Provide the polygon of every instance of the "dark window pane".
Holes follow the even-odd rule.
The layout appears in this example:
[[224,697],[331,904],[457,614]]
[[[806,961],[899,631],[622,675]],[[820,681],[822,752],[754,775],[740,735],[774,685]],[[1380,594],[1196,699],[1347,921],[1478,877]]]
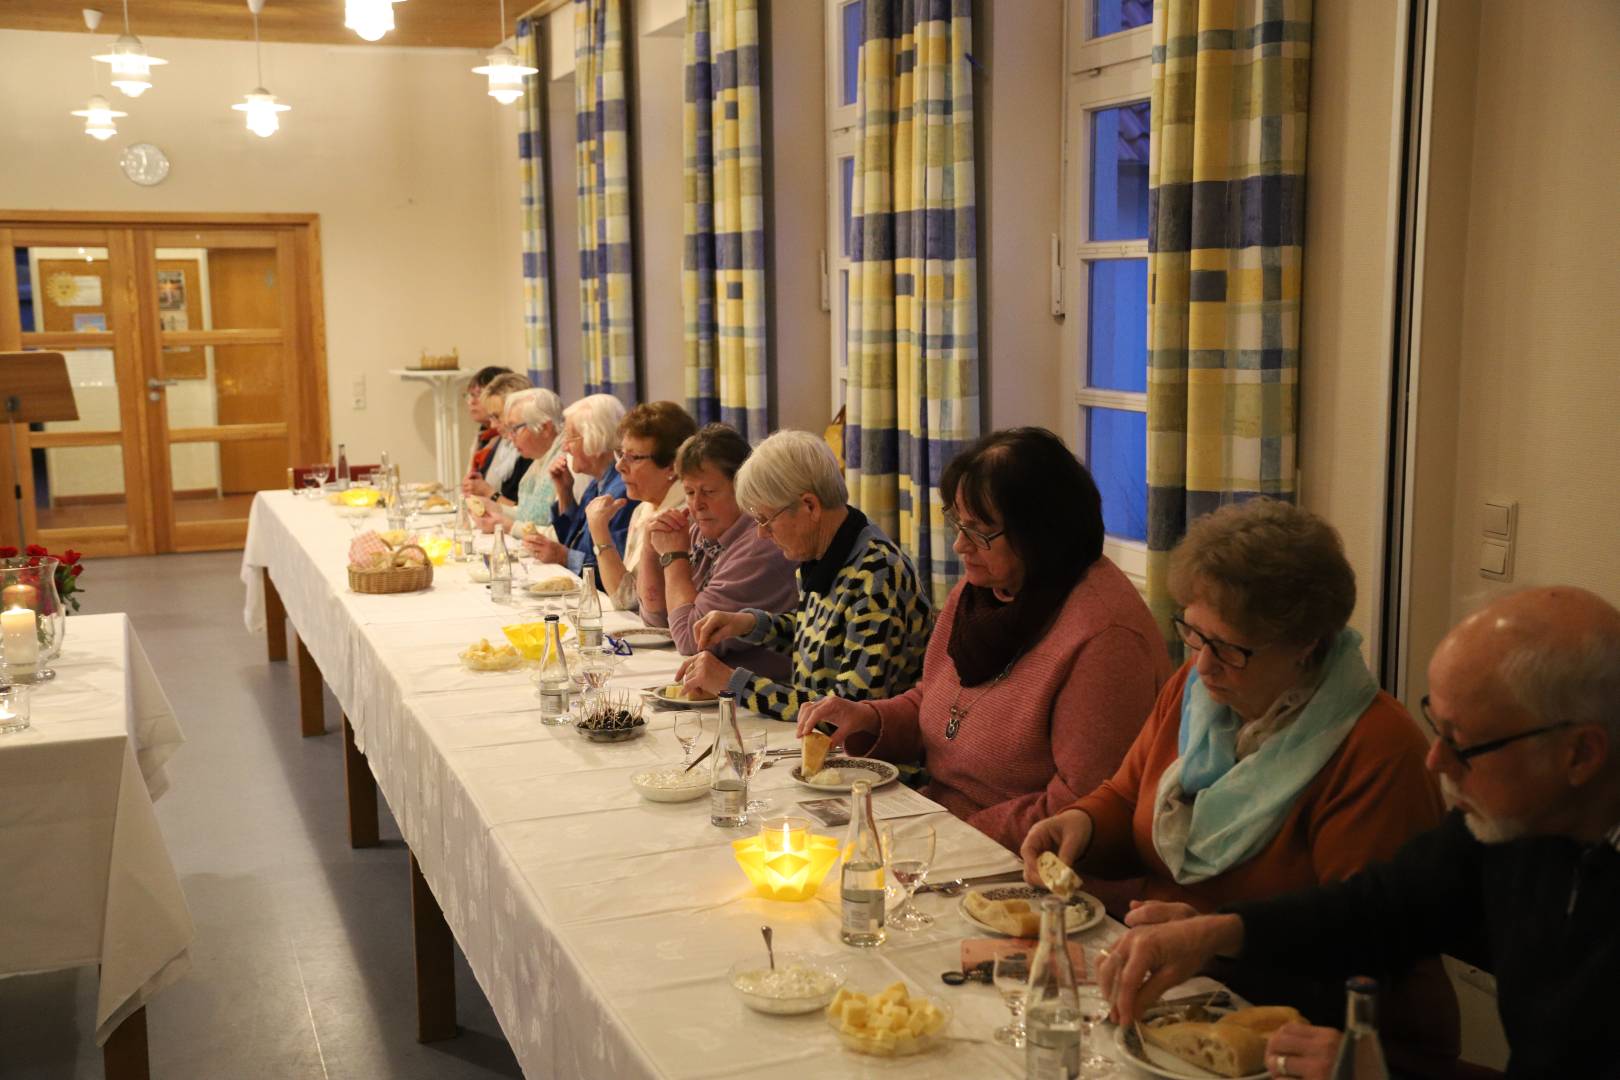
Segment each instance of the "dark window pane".
[[1095,241],[1147,239],[1148,229],[1148,159],[1150,112],[1149,102],[1143,101],[1095,111],[1092,115],[1092,135],[1090,151],[1091,194],[1090,238]]
[[842,72],[840,105],[846,106],[855,104],[857,97],[859,55],[863,37],[864,0],[855,0],[844,5],[841,11],[841,53],[843,68]]
[[1152,0],[1094,0],[1094,14],[1093,37],[1103,37],[1124,30],[1151,24],[1152,18]]
[[14,249],[19,306],[19,314],[22,332],[32,332],[36,329],[34,311],[33,285],[30,273],[28,249],[19,247]]
[[854,179],[854,157],[840,158],[841,190],[841,219],[842,225],[841,234],[842,254],[847,257],[851,248],[852,224],[852,199]]
[[1147,261],[1143,259],[1096,260],[1089,264],[1087,386],[1104,389],[1137,392],[1146,391],[1147,354]]
[[1146,413],[1096,407],[1087,408],[1087,464],[1101,493],[1105,532],[1112,536],[1140,541],[1146,540]]
[[841,349],[842,366],[847,370],[849,351],[848,347],[849,339],[849,307],[850,275],[848,270],[842,270],[839,274],[840,282],[839,286],[843,333],[840,345]]

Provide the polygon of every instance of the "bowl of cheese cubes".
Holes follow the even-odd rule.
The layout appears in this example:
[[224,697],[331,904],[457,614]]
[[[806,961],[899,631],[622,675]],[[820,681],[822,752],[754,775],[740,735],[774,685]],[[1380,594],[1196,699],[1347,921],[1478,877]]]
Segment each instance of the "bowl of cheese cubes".
[[846,1048],[859,1053],[885,1057],[909,1056],[927,1051],[941,1040],[951,1018],[950,1008],[937,999],[923,995],[912,995],[903,982],[896,982],[877,994],[867,994],[845,988],[838,991],[826,1008],[827,1021]]

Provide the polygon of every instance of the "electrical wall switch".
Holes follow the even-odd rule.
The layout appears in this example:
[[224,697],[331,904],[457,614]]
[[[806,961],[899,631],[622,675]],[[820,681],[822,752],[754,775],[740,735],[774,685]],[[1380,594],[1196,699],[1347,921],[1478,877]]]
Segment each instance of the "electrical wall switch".
[[1510,500],[1494,498],[1484,502],[1480,521],[1483,536],[1479,559],[1479,571],[1482,577],[1494,580],[1512,581],[1516,540],[1517,503]]

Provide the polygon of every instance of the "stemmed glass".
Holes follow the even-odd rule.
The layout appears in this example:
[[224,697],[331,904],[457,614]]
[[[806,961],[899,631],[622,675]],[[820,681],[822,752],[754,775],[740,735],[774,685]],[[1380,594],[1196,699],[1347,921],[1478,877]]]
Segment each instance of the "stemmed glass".
[[677,712],[673,719],[673,732],[683,751],[682,765],[684,767],[690,764],[694,745],[701,740],[705,733],[704,715],[698,712]]
[[914,822],[909,826],[890,830],[885,847],[888,857],[888,871],[905,890],[904,900],[888,915],[887,926],[903,931],[917,930],[932,924],[934,919],[914,906],[913,900],[916,890],[924,881],[934,858],[936,843],[936,832],[933,825],[926,822]]
[[331,474],[331,470],[328,464],[323,463],[312,466],[310,473],[315,482],[315,487],[317,491],[321,490],[324,486],[328,478]]
[[1093,1071],[1113,1066],[1111,1059],[1097,1052],[1093,1035],[1097,1023],[1107,1020],[1110,1009],[1109,1002],[1102,992],[1098,979],[1098,971],[1110,952],[1104,948],[1086,948],[1082,946],[1084,973],[1076,972],[1077,997],[1082,1025],[1082,1054],[1080,1062],[1081,1069],[1089,1076]]
[[[766,761],[767,737],[768,733],[764,731],[744,732],[742,739],[748,781],[751,791],[754,778],[761,770]],[[745,811],[750,813],[762,811],[769,808],[771,804],[767,800],[751,799],[746,803]]]
[[617,658],[611,654],[593,650],[583,652],[580,669],[584,682],[585,695],[587,699],[587,708],[598,698],[616,672]]
[[994,985],[1001,995],[1011,1014],[1009,1023],[993,1032],[996,1042],[1015,1048],[1024,1048],[1026,1040],[1025,1007],[1029,988],[1031,953],[1013,948],[1006,948],[996,955],[993,962],[992,975]]

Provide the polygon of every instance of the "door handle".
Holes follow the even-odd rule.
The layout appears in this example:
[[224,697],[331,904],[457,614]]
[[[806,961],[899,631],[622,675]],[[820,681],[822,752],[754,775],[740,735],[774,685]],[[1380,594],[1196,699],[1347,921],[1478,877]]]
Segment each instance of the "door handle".
[[148,378],[147,383],[148,387],[154,390],[165,387],[179,385],[180,379],[168,379]]

